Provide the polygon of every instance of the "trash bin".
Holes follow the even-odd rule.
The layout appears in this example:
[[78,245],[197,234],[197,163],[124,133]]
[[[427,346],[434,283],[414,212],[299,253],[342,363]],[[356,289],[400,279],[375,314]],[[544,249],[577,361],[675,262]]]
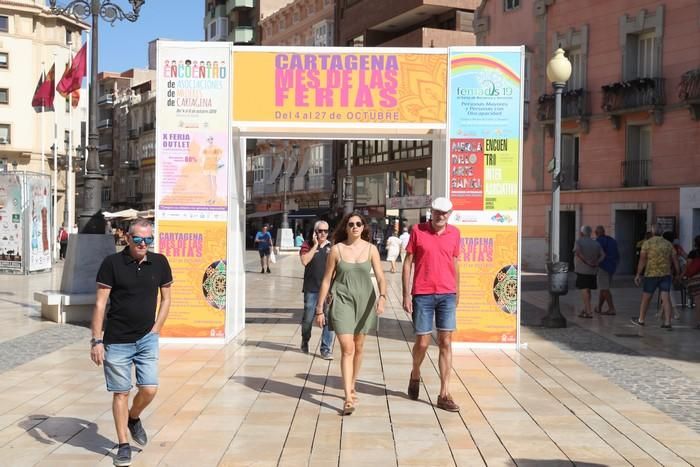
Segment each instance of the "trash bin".
[[568,263],[564,262],[557,262],[553,263],[547,263],[547,270],[549,281],[549,292],[556,295],[565,295],[568,291]]

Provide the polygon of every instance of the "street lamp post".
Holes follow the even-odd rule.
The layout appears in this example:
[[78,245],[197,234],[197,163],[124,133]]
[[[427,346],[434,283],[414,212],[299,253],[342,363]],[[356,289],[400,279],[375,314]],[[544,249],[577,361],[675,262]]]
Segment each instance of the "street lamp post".
[[126,11],[109,0],[74,0],[62,7],[57,7],[57,0],[49,0],[50,14],[73,17],[79,20],[91,19],[91,67],[89,93],[89,142],[86,150],[93,153],[94,157],[87,157],[84,178],[84,186],[81,194],[83,201],[78,223],[81,228],[86,224],[91,217],[101,209],[102,186],[103,182],[97,149],[99,138],[97,127],[97,92],[99,28],[99,19],[101,18],[113,25],[117,20],[127,20],[134,23],[138,18],[140,10],[146,0],[128,0],[132,8],[131,12]]
[[350,142],[345,145],[346,157],[346,173],[344,179],[344,215],[352,213],[354,209],[353,188],[353,182],[351,170],[352,160],[352,153],[351,149],[355,143],[354,142]]
[[547,266],[550,301],[547,315],[542,322],[542,326],[554,328],[566,327],[566,320],[561,313],[559,303],[559,296],[567,292],[567,282],[568,264],[560,262],[559,246],[560,238],[560,194],[561,172],[561,104],[562,92],[571,75],[572,67],[570,61],[565,57],[563,49],[558,48],[547,66],[547,78],[552,82],[555,92],[554,146],[554,155],[552,175],[552,197],[550,235],[550,257]]

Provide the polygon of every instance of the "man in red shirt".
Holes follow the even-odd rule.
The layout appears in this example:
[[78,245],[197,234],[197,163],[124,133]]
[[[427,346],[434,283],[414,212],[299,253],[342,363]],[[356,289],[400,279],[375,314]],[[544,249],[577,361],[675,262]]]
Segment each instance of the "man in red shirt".
[[[456,329],[456,308],[458,301],[459,280],[457,259],[460,247],[460,234],[457,228],[448,224],[448,219],[452,209],[452,204],[448,198],[439,197],[434,200],[431,206],[431,221],[414,226],[411,232],[402,274],[403,294],[403,309],[411,315],[416,336],[412,352],[413,358],[413,365],[408,388],[408,396],[414,400],[418,400],[420,384],[420,369],[429,345],[433,329],[433,319],[438,332],[439,364],[441,387],[437,402],[438,408],[453,412],[459,411],[459,407],[453,400],[449,392],[449,381],[452,365],[451,335]],[[412,291],[410,286],[411,268],[414,264],[414,277]]]

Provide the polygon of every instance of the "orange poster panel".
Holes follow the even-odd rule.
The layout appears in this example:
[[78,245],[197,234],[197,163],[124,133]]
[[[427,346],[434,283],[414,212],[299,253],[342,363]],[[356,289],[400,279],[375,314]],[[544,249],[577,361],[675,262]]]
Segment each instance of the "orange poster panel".
[[461,243],[459,261],[459,303],[457,309],[457,331],[453,338],[455,342],[488,343],[516,343],[517,335],[517,286],[518,276],[517,272],[518,234],[517,227],[499,226],[462,226],[456,226],[460,229]]
[[169,259],[173,274],[172,299],[169,317],[161,333],[162,337],[224,337],[226,304],[226,222],[185,221],[161,220],[158,225],[158,250]]
[[445,54],[373,52],[366,49],[362,51],[308,52],[301,53],[282,49],[278,51],[251,52],[233,51],[233,120],[244,122],[264,122],[280,124],[317,123],[327,124],[333,123],[433,124],[437,126],[446,122],[446,102],[447,58]]

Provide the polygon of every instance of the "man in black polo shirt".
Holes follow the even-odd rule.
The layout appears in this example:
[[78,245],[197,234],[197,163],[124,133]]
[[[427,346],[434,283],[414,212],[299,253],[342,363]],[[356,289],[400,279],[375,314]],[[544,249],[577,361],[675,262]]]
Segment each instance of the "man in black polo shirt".
[[[135,442],[143,446],[147,443],[147,436],[139,417],[142,412],[154,398],[158,387],[158,337],[168,315],[170,304],[172,277],[171,269],[165,256],[147,250],[154,241],[152,224],[144,219],[138,219],[131,224],[127,236],[128,246],[122,252],[111,255],[104,259],[97,276],[97,293],[92,322],[91,358],[99,367],[103,362],[107,390],[113,393],[112,407],[119,444],[118,452],[114,460],[114,466],[127,466],[131,464],[131,450],[127,435],[127,427]],[[129,410],[129,393],[132,387],[131,366],[135,366],[138,391]],[[109,298],[110,308],[105,320],[105,309]],[[156,320],[156,313],[160,290],[160,304]]]
[[[319,220],[315,223],[312,241],[303,243],[300,252],[301,263],[305,266],[303,286],[304,300],[304,313],[302,319],[302,338],[301,351],[308,354],[309,348],[308,343],[310,339],[321,282],[325,271],[327,257],[330,251],[331,245],[328,240],[329,228],[327,222]],[[332,360],[332,354],[333,332],[330,330],[327,319],[322,331],[321,350],[321,357],[327,360]]]

